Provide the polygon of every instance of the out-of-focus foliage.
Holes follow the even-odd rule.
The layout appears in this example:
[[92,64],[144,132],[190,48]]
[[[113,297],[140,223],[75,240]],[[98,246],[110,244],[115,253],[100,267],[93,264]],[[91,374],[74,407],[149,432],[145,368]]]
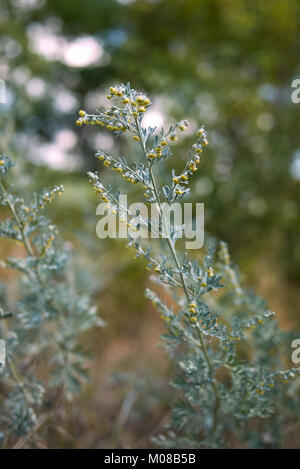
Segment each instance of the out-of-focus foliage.
[[[58,247],[55,239],[56,229],[41,212],[57,195],[62,193],[63,188],[58,186],[51,189],[46,189],[39,195],[35,193],[31,202],[27,202],[12,190],[7,190],[4,177],[13,165],[10,157],[0,156],[0,205],[8,209],[10,216],[0,222],[0,236],[1,240],[11,240],[22,245],[22,255],[16,257],[10,256],[1,261],[1,267],[14,270],[21,275],[21,281],[16,279],[18,292],[16,301],[12,301],[9,291],[13,290],[13,285],[2,284],[0,292],[0,336],[6,345],[6,364],[0,368],[1,380],[1,396],[0,441],[9,447],[20,437],[35,431],[44,422],[37,419],[36,412],[44,403],[43,395],[47,390],[48,412],[53,413],[58,401],[64,397],[70,400],[80,390],[81,382],[88,377],[86,366],[87,354],[80,344],[79,336],[91,328],[104,324],[97,316],[97,308],[91,305],[87,290],[79,292],[75,266],[66,246]],[[44,376],[45,385],[35,376]]]
[[[299,36],[300,6],[298,0],[270,0],[255,2],[244,0],[103,0],[69,1],[53,0],[2,0],[1,5],[1,49],[0,78],[7,80],[10,104],[6,107],[15,114],[20,132],[20,147],[30,146],[35,159],[70,168],[76,166],[81,159],[83,146],[95,148],[101,139],[109,150],[112,143],[109,136],[92,136],[88,130],[77,143],[72,131],[72,116],[77,107],[90,109],[93,102],[103,106],[104,93],[103,86],[112,81],[134,81],[138,87],[147,89],[157,96],[155,110],[159,113],[162,102],[171,115],[206,121],[212,136],[211,161],[195,188],[195,196],[206,203],[207,229],[224,239],[230,239],[234,250],[251,272],[254,255],[266,257],[265,244],[272,248],[266,260],[291,280],[298,281],[300,276],[299,211],[299,138],[298,126],[300,106],[291,102],[291,81],[300,75],[299,54],[300,41]],[[40,145],[40,138],[49,144]],[[182,152],[179,144],[177,155]]]

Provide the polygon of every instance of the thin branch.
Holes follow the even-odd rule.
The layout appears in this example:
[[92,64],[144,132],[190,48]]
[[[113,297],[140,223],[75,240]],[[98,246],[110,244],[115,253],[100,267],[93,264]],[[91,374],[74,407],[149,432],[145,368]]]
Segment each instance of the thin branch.
[[[215,398],[214,415],[212,430],[212,434],[214,434],[217,428],[218,414],[220,406],[220,399],[217,387],[217,385],[213,376],[213,370],[208,354],[207,348],[201,331],[198,328],[197,331],[203,353],[212,379],[211,386],[212,386]],[[179,270],[179,274],[185,294],[188,303],[190,303],[190,298],[187,285],[183,274],[181,270],[181,266],[173,243],[170,237],[169,233],[167,233],[167,241],[176,266]],[[161,215],[164,218],[164,214],[161,208],[161,202],[156,182],[153,171],[153,168],[151,164],[149,164],[149,169],[157,204]],[[141,145],[144,155],[147,159],[147,154],[145,142],[141,131],[140,126],[138,119],[135,119],[136,125],[137,130]]]

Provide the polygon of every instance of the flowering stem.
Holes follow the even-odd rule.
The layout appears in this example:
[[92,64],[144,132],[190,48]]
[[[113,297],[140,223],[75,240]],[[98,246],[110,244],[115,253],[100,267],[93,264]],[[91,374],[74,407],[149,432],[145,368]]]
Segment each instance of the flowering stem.
[[[215,398],[214,415],[212,429],[212,434],[214,434],[217,426],[218,413],[220,406],[220,399],[218,391],[217,385],[213,376],[213,370],[208,354],[207,348],[202,334],[198,327],[197,331],[204,357],[212,379],[211,384],[214,394]],[[177,268],[178,268],[183,290],[184,290],[186,298],[188,303],[190,303],[190,298],[187,285],[183,274],[181,270],[181,266],[178,258],[174,244],[171,239],[169,234],[167,231],[167,242],[171,252],[173,258]],[[149,170],[155,196],[159,211],[162,217],[164,217],[164,213],[161,209],[161,202],[160,197],[155,178],[152,165],[149,163]],[[140,127],[139,123],[137,119],[135,119],[138,134],[143,152],[147,159],[147,153],[145,143]]]

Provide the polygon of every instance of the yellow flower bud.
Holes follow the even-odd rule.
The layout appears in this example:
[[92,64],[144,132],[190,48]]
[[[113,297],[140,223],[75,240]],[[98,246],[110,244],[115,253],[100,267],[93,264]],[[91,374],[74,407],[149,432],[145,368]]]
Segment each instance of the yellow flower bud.
[[189,169],[193,172],[196,172],[197,171],[197,167],[195,163],[190,163],[189,165]]
[[95,188],[94,191],[96,195],[97,193],[97,195],[104,192],[103,191],[103,190],[99,188]]

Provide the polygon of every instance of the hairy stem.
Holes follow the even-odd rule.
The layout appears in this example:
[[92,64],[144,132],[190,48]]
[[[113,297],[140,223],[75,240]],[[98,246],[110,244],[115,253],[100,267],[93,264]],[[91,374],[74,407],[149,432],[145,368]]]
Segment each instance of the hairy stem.
[[[216,382],[213,376],[213,370],[212,366],[204,339],[200,329],[197,329],[198,336],[206,363],[212,380],[211,385],[214,393],[215,399],[214,412],[212,430],[212,434],[214,434],[217,427],[218,418],[218,414],[220,406],[220,398]],[[166,239],[174,261],[176,266],[179,270],[179,274],[183,289],[188,303],[191,301],[186,282],[183,274],[181,270],[181,266],[177,255],[176,250],[168,232]],[[155,196],[159,211],[162,217],[165,215],[161,209],[161,202],[160,197],[155,178],[153,171],[153,167],[149,163],[149,170]],[[136,119],[136,126],[142,149],[145,156],[147,159],[147,154],[145,142],[142,134],[138,120]]]

